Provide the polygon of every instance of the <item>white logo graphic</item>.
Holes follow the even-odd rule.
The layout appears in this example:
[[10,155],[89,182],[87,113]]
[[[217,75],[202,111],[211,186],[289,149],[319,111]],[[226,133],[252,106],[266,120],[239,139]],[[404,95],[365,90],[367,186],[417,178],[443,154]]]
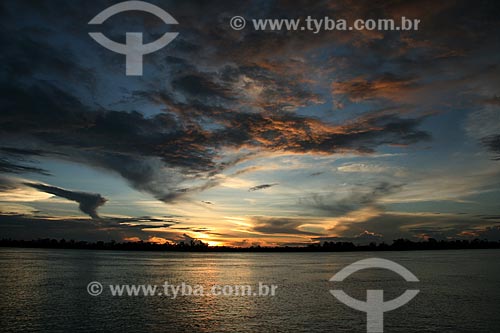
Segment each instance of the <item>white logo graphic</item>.
[[[143,55],[154,52],[164,47],[177,37],[178,33],[167,32],[161,37],[155,41],[147,44],[143,44],[143,37],[142,33],[126,32],[126,43],[122,44],[112,41],[101,33],[97,32],[92,32],[88,34],[97,42],[104,47],[114,52],[126,55],[126,76],[134,75],[139,76],[143,74]],[[178,24],[178,22],[167,12],[155,5],[141,1],[126,1],[114,5],[104,10],[94,17],[88,24],[101,24],[110,17],[118,13],[133,10],[147,12],[155,15],[167,24]]]
[[[400,296],[390,301],[384,302],[384,290],[367,290],[367,298],[366,302],[355,299],[345,293],[343,290],[330,290],[331,294],[343,303],[350,307],[367,313],[367,332],[383,332],[383,316],[384,312],[391,311],[396,309],[404,305],[414,298],[420,292],[417,289],[407,290]],[[338,282],[342,281],[352,274],[360,270],[371,268],[383,268],[394,272],[400,275],[408,282],[419,282],[418,278],[412,273],[404,267],[392,261],[378,258],[371,258],[358,261],[344,268],[332,277],[330,281]]]

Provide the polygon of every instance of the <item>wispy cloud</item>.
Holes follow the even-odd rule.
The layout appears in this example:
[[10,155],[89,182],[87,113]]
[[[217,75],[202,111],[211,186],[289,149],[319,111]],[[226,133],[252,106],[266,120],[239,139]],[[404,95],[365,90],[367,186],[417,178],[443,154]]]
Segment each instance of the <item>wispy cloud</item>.
[[274,186],[278,185],[278,183],[273,183],[269,184],[263,184],[251,187],[248,191],[251,192],[260,190],[267,189]]
[[370,187],[368,186],[358,187],[344,195],[342,195],[337,192],[333,192],[326,194],[315,194],[299,199],[299,204],[311,210],[315,210],[320,216],[330,216],[328,217],[341,216],[366,208],[371,207],[379,207],[381,204],[380,200],[388,195],[393,194],[401,190],[403,184],[392,184],[384,182]]

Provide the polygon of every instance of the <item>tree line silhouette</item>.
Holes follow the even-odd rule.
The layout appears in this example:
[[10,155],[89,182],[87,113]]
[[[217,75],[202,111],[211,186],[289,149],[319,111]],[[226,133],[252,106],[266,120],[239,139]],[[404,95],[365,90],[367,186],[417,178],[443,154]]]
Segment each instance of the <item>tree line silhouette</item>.
[[473,249],[500,249],[500,242],[476,239],[472,240],[436,240],[431,238],[426,241],[415,242],[407,239],[400,239],[394,240],[392,244],[380,243],[371,243],[368,245],[357,245],[351,242],[328,242],[310,244],[306,246],[279,246],[274,247],[258,246],[244,247],[216,246],[211,246],[199,240],[192,240],[189,242],[169,243],[161,244],[141,241],[137,242],[117,242],[113,241],[107,242],[99,241],[95,242],[79,241],[72,240],[40,239],[28,241],[20,240],[4,239],[0,240],[0,247],[37,248],[64,249],[114,250],[135,251],[174,251],[197,252],[345,252],[368,251],[397,251],[430,250]]

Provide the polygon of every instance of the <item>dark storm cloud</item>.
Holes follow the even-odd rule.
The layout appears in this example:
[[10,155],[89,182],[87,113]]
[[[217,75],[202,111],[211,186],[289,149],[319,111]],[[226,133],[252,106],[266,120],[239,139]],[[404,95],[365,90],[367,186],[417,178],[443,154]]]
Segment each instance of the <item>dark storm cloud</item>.
[[51,194],[79,203],[80,210],[94,219],[99,218],[97,211],[98,208],[106,203],[107,200],[99,194],[90,193],[73,191],[68,190],[53,186],[37,183],[33,183],[25,182],[24,185],[37,189],[37,190]]
[[251,192],[265,189],[278,185],[278,183],[274,183],[270,184],[263,184],[259,185],[249,188],[249,190],[247,191]]

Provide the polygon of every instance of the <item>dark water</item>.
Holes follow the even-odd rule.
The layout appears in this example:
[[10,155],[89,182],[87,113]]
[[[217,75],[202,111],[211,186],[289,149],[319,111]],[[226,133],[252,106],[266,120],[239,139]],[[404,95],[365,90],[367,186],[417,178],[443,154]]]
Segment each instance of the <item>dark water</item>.
[[[214,254],[192,253],[142,253],[70,250],[0,249],[0,297],[1,331],[100,331],[207,332],[365,332],[366,315],[339,303],[328,291],[338,286],[328,279],[343,267],[360,259],[372,257],[386,258],[404,265],[420,279],[417,286],[421,293],[407,305],[385,314],[385,332],[500,332],[500,251],[488,250],[387,253],[228,253]],[[160,296],[114,297],[106,290],[98,297],[87,294],[87,283],[97,280],[103,284],[162,284],[166,280],[172,283],[200,284],[205,286],[267,283],[279,285],[275,297],[230,296],[180,296],[175,299]],[[410,285],[396,274],[381,270],[364,270],[354,274],[342,283],[341,288],[354,297],[360,299],[366,298],[366,289],[384,289],[387,299],[392,299],[414,285]]]

